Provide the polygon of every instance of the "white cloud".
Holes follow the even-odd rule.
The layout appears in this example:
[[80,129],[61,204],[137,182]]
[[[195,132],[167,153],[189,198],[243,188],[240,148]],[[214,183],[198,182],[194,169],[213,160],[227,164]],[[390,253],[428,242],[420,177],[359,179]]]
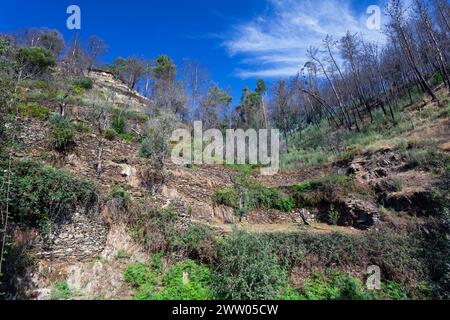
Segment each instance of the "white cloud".
[[223,43],[230,55],[240,57],[244,67],[235,71],[237,76],[242,78],[263,77],[285,77],[295,75],[307,60],[305,51],[311,46],[319,47],[327,34],[333,35],[336,40],[349,30],[353,33],[361,33],[365,39],[381,43],[385,41],[383,35],[380,31],[370,30],[366,27],[367,16],[365,11],[356,13],[352,11],[349,0],[268,0],[272,10],[270,14],[259,16],[251,21],[234,26],[231,34]]

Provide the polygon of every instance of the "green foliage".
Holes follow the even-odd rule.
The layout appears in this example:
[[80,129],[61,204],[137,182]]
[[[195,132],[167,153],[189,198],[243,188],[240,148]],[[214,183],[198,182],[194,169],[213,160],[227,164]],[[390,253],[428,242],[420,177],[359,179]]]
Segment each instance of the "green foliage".
[[339,211],[334,208],[333,204],[329,210],[328,215],[328,223],[332,225],[338,225],[338,223],[340,219],[341,216]]
[[[22,224],[31,227],[40,227],[43,229],[53,222],[68,213],[74,212],[77,207],[82,207],[87,210],[92,207],[96,200],[96,188],[91,183],[75,178],[64,172],[50,167],[42,167],[40,164],[32,162],[19,162],[14,164],[12,168],[11,196],[9,204],[11,215],[16,223]],[[0,181],[4,179],[7,167],[5,163],[0,162]],[[6,203],[3,193],[0,198],[2,204]]]
[[404,290],[399,284],[392,281],[386,281],[381,283],[382,288],[381,292],[377,291],[371,292],[372,296],[376,299],[382,299],[387,300],[385,299],[394,300],[406,300],[408,299],[408,295]]
[[[171,267],[163,277],[163,290],[157,294],[157,300],[209,300],[214,298],[211,286],[212,278],[209,270],[207,266],[197,264],[191,260],[186,260]],[[183,284],[183,274],[188,273],[188,281]]]
[[43,90],[47,90],[51,87],[50,86],[48,81],[40,80],[34,80],[36,81],[32,82],[31,87],[37,88]]
[[177,70],[175,65],[171,59],[171,58],[166,55],[160,55],[156,60],[157,65],[153,68],[153,73],[155,78],[159,80],[170,81],[174,79],[175,79],[176,74]]
[[292,301],[301,300],[302,298],[302,297],[299,292],[294,289],[290,286],[285,287],[287,288],[282,289],[282,291],[280,295],[278,296],[277,300],[288,301]]
[[[230,188],[224,188],[215,190],[212,196],[212,200],[215,205],[225,205],[239,210],[240,197],[242,196],[243,200],[243,205],[246,209],[248,211],[259,208],[272,209],[279,210],[285,212],[290,212],[294,207],[294,202],[289,196],[284,194],[276,188],[269,188],[264,186],[253,179],[249,178],[249,173],[245,171],[238,174],[237,182],[240,187]],[[239,193],[238,188],[241,188],[241,195]]]
[[79,132],[86,133],[91,132],[91,128],[82,122],[75,122],[73,126],[76,131]]
[[344,192],[353,191],[362,191],[357,189],[354,182],[351,177],[335,174],[333,174],[301,182],[288,188],[288,192],[291,196],[294,202],[296,207],[313,207],[317,205],[322,201],[331,201],[333,197],[338,191],[343,190]]
[[143,139],[139,153],[139,156],[145,158],[149,159],[152,157],[153,153],[153,140],[151,136],[149,135],[148,135]]
[[16,59],[19,61],[20,65],[24,66],[26,71],[27,72],[39,75],[45,72],[48,68],[56,65],[55,59],[52,53],[48,50],[41,48],[33,48],[27,47],[25,48],[19,48],[17,51],[17,55]]
[[[143,264],[138,263],[128,266],[124,274],[124,280],[128,283],[134,286],[137,290],[135,297],[136,300],[206,300],[213,299],[213,293],[211,287],[211,276],[208,267],[197,264],[191,260],[187,260],[176,264],[168,269],[166,273],[161,277],[162,267],[162,255],[158,254],[153,256],[152,269]],[[184,273],[187,273],[188,278],[183,281]],[[157,289],[162,286],[161,291]]]
[[419,168],[432,171],[440,172],[444,172],[447,166],[450,162],[450,157],[442,152],[435,150],[431,150],[415,148],[411,148],[403,152],[403,156],[404,156],[407,162],[407,166],[410,168]]
[[124,274],[124,278],[125,282],[129,283],[137,287],[141,287],[148,283],[156,284],[155,278],[150,269],[145,265],[141,263],[136,263],[128,266]]
[[49,119],[50,115],[50,111],[46,108],[38,105],[39,104],[33,103],[29,103],[25,104],[21,104],[18,106],[18,110],[20,115],[26,117],[31,117],[40,120],[45,121]]
[[235,232],[220,245],[219,254],[220,263],[216,266],[214,282],[215,291],[220,299],[243,300],[267,300],[276,299],[283,295],[283,291],[288,287],[288,278],[287,274],[280,266],[271,246],[265,241],[261,241],[261,238],[241,232]]
[[158,252],[154,254],[153,253],[151,260],[151,266],[153,270],[157,272],[161,272],[163,268],[164,262],[163,257],[164,259],[164,255],[163,252]]
[[138,263],[128,266],[124,274],[124,280],[138,290],[134,297],[137,300],[156,300],[156,286],[158,282],[157,275],[154,274],[152,270],[143,264]]
[[305,281],[303,289],[303,294],[306,300],[366,300],[370,298],[369,294],[365,290],[361,281],[351,275],[340,273],[332,273],[326,276],[315,272],[312,279],[310,279]]
[[85,90],[91,90],[93,87],[93,80],[90,78],[85,77],[85,78],[76,79],[73,84],[74,84],[75,87],[77,87],[81,88]]
[[281,154],[281,168],[286,169],[291,169],[298,168],[306,166],[314,166],[321,165],[328,162],[330,158],[328,154],[324,151],[318,148],[314,150],[306,150],[304,149],[294,150],[286,154]]
[[212,196],[212,201],[214,205],[223,205],[228,206],[234,208],[238,207],[239,203],[239,196],[237,192],[234,188],[223,188],[215,190]]
[[112,119],[112,121],[111,125],[115,132],[120,135],[121,134],[125,134],[126,132],[126,125],[127,127],[126,118],[121,114],[115,114]]
[[55,284],[51,293],[51,299],[54,300],[67,300],[71,298],[73,294],[67,282],[63,281],[64,282],[59,282]]
[[253,183],[247,186],[247,192],[248,206],[251,208],[261,208],[274,209],[279,210],[285,212],[289,212],[293,210],[294,204],[292,200],[289,196],[282,194],[278,189],[274,188],[268,188],[260,184]]
[[75,131],[73,125],[68,117],[62,117],[58,115],[55,115],[50,118],[51,125],[52,124],[50,141],[53,148],[59,151],[64,151],[72,147],[75,143],[74,138],[75,140]]
[[433,75],[432,80],[432,84],[435,86],[439,85],[444,82],[444,79],[440,70],[437,70]]
[[196,260],[203,260],[209,262],[214,258],[215,254],[212,247],[215,240],[215,233],[207,227],[198,225],[192,225],[186,230],[182,232],[177,228],[178,213],[175,209],[170,207],[163,209],[148,208],[144,203],[143,205],[133,209],[131,212],[130,226],[133,237],[151,252],[162,252],[166,253],[177,252]]

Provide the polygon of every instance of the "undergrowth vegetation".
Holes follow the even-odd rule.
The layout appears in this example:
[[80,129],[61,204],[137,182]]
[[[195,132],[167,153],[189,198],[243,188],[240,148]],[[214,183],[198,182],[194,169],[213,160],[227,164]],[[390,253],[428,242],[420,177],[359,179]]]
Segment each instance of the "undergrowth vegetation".
[[[8,198],[9,208],[11,217],[16,223],[21,225],[38,227],[44,230],[49,228],[52,224],[65,215],[78,209],[89,210],[97,202],[96,187],[90,182],[75,178],[63,171],[47,166],[43,166],[38,163],[25,161],[13,163],[11,170],[11,175],[10,192]],[[3,159],[0,163],[0,181],[4,181],[9,168]],[[6,205],[6,192],[2,192],[0,195],[2,206]]]
[[270,188],[263,185],[250,176],[250,171],[247,169],[242,169],[237,175],[233,188],[220,188],[214,191],[212,195],[212,201],[215,206],[222,205],[228,206],[234,209],[236,214],[242,215],[243,210],[246,214],[255,209],[259,209],[278,210],[284,212],[291,212],[294,208],[294,203],[291,197],[277,188]]
[[[224,237],[219,236],[207,227],[191,225],[186,229],[179,229],[177,210],[173,209],[151,210],[129,221],[131,234],[152,253],[162,252],[168,265],[176,265],[181,257],[186,260],[191,260],[208,268],[211,278],[206,282],[210,298],[229,299],[392,299],[429,298],[444,294],[446,283],[444,279],[448,275],[443,256],[432,254],[436,246],[440,246],[439,252],[444,252],[447,244],[445,236],[448,232],[448,220],[442,220],[438,227],[424,231],[420,228],[411,224],[408,231],[402,232],[388,227],[367,232],[363,235],[353,235],[340,233],[324,234],[317,234],[305,232],[291,233],[250,234],[241,231],[235,231]],[[380,266],[381,271],[382,291],[368,291],[365,285],[367,268],[372,265]],[[307,270],[302,283],[297,283],[295,270]],[[142,296],[151,299],[157,299],[158,293],[153,290]],[[151,276],[149,282],[153,283],[157,277]],[[176,290],[165,298],[176,295]],[[158,283],[162,283],[161,273]],[[152,288],[159,287],[153,284]]]

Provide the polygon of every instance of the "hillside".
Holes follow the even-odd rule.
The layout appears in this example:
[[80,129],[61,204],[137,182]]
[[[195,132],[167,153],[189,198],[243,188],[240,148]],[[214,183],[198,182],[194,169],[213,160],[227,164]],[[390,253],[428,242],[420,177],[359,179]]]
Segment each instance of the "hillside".
[[[450,4],[444,0],[379,0],[367,8],[359,1],[325,0],[317,6],[303,0],[238,3],[192,2],[185,6],[168,1],[101,7],[93,1],[67,7],[66,30],[30,27],[31,20],[43,24],[52,15],[64,17],[59,7],[42,0],[16,16],[0,11],[14,21],[0,29],[0,300],[154,300],[152,312],[162,306],[166,314],[213,314],[205,301],[224,301],[223,308],[243,307],[246,314],[280,304],[280,316],[289,306],[301,311],[305,300],[450,300]],[[182,301],[201,301],[190,308]],[[256,301],[256,305],[241,305],[238,301]],[[65,25],[52,20],[49,25]]]
[[[124,89],[123,84],[105,73],[94,72],[89,75],[93,81],[93,88],[82,93],[75,104],[66,107],[76,131],[75,143],[69,150],[62,152],[52,149],[50,141],[51,123],[23,110],[17,118],[21,149],[13,154],[13,161],[18,163],[30,161],[62,170],[71,176],[91,181],[98,189],[98,202],[88,215],[79,208],[64,216],[44,239],[37,229],[17,228],[12,241],[13,255],[17,257],[9,269],[20,263],[23,269],[20,274],[11,275],[6,284],[10,294],[17,298],[49,299],[61,283],[68,284],[72,298],[128,299],[133,297],[134,289],[122,277],[129,266],[138,263],[146,264],[155,253],[166,246],[164,237],[171,237],[165,226],[153,221],[152,215],[140,223],[138,215],[162,208],[173,210],[174,215],[167,221],[179,236],[207,232],[200,238],[177,249],[165,249],[164,268],[185,258],[192,257],[211,263],[215,260],[211,239],[242,230],[265,237],[271,234],[282,239],[311,237],[315,241],[328,241],[330,253],[345,244],[332,239],[349,236],[352,240],[380,237],[391,229],[407,238],[411,230],[429,224],[435,212],[448,202],[448,181],[443,181],[442,174],[446,169],[440,161],[448,161],[450,126],[448,114],[448,92],[442,88],[438,93],[446,103],[446,108],[422,99],[404,108],[413,124],[411,129],[396,135],[394,139],[376,139],[363,148],[348,147],[351,152],[322,164],[284,170],[275,176],[261,177],[256,172],[245,178],[253,181],[250,185],[292,196],[294,206],[287,211],[261,207],[255,208],[240,222],[231,207],[213,201],[213,195],[220,190],[233,188],[232,179],[243,172],[239,167],[207,166],[179,167],[167,160],[167,180],[155,194],[146,187],[146,173],[149,169],[149,161],[138,154],[141,147],[138,134],[146,131],[148,117],[145,113],[145,98]],[[104,139],[101,175],[96,171],[98,141],[102,139],[91,120],[92,97],[115,96],[113,112],[125,104],[135,106],[127,113],[126,124],[130,137]],[[366,272],[353,259],[324,262],[322,254],[318,255],[306,244],[306,258],[292,270],[291,279],[295,287],[302,287],[312,271],[332,267],[349,272],[358,278]],[[58,113],[58,106],[48,102],[43,109]],[[39,89],[27,90],[28,99],[35,97]],[[304,225],[299,214],[301,210],[311,225]],[[415,279],[404,279],[406,286],[416,286]],[[393,269],[393,280],[401,276]],[[399,263],[396,258],[392,262],[382,261],[378,263]],[[22,265],[31,258],[33,264]]]

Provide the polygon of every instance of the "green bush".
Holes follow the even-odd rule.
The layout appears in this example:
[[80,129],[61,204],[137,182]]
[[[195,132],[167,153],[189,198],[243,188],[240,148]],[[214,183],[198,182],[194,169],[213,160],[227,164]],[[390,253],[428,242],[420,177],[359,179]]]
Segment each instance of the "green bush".
[[155,278],[151,271],[148,267],[143,264],[139,263],[135,263],[137,264],[129,265],[127,268],[124,274],[124,278],[125,282],[132,284],[133,286],[140,287],[148,283],[156,284],[155,282]]
[[50,121],[52,125],[51,132],[51,137],[50,141],[53,148],[59,151],[64,151],[72,147],[75,143],[74,138],[75,140],[75,131],[70,119],[66,117],[62,117],[58,115],[55,115],[51,117]]
[[444,82],[444,79],[440,70],[437,70],[433,75],[432,80],[432,84],[435,86],[439,85]]
[[51,299],[54,300],[67,300],[71,298],[73,294],[67,282],[63,281],[64,282],[59,282],[55,284],[51,293]]
[[262,241],[260,237],[247,234],[243,232],[235,232],[223,241],[218,249],[219,253],[219,262],[214,271],[214,287],[217,294],[220,299],[242,300],[271,300],[280,298],[283,294],[284,290],[289,286],[287,273],[280,267],[277,257],[274,253],[272,248],[266,241]]
[[[290,196],[284,194],[279,190],[275,188],[268,188],[257,182],[252,180],[241,180],[243,196],[243,205],[248,211],[259,208],[274,209],[289,213],[294,207],[294,203]],[[237,190],[233,188],[223,188],[221,189],[215,190],[212,196],[212,200],[215,205],[223,205],[238,209],[239,205],[240,197]]]
[[443,153],[435,150],[431,150],[415,148],[411,148],[403,152],[403,156],[404,156],[407,162],[407,167],[412,168],[421,168],[427,170],[439,172],[444,172],[447,166],[450,162],[450,157]]
[[48,68],[56,65],[55,59],[52,53],[48,50],[41,48],[35,48],[27,47],[18,49],[17,54],[17,59],[21,65],[26,66],[26,72],[35,74],[40,75],[47,71]]
[[91,128],[85,124],[81,122],[76,122],[73,126],[76,131],[84,133],[87,133],[91,131]]
[[351,275],[340,273],[332,273],[326,276],[316,272],[311,279],[305,281],[303,289],[303,294],[306,300],[365,300],[370,299],[370,295],[366,291],[361,281]]
[[123,133],[118,135],[121,139],[128,143],[131,143],[133,140],[134,142],[135,136],[131,133]]
[[154,270],[156,272],[161,272],[163,268],[164,262],[163,260],[164,256],[163,252],[158,252],[154,254],[153,253],[151,260],[151,264],[152,270]]
[[287,188],[287,191],[291,196],[296,207],[309,208],[317,206],[321,201],[331,201],[337,192],[341,191],[343,192],[354,191],[363,192],[363,190],[357,190],[355,183],[351,177],[335,174],[326,176],[304,181]]
[[137,300],[156,300],[156,286],[158,282],[157,277],[152,271],[152,270],[143,264],[138,263],[128,266],[124,274],[124,281],[130,284],[137,289],[137,291],[134,297]]
[[[19,162],[14,164],[12,168],[11,195],[9,204],[11,215],[17,224],[32,227],[40,227],[44,230],[51,223],[56,221],[66,214],[74,212],[77,208],[84,208],[88,211],[94,204],[97,199],[95,186],[89,182],[75,178],[64,172],[50,167],[44,167],[37,163],[31,162]],[[0,161],[0,181],[3,180],[7,171],[7,164]],[[0,203],[7,203],[3,192],[0,196]]]
[[149,135],[148,135],[142,140],[141,147],[139,152],[139,156],[145,158],[149,159],[152,157],[153,153],[153,140],[151,136]]
[[22,104],[18,106],[18,111],[21,116],[30,117],[40,120],[44,121],[48,120],[50,116],[50,112],[48,108],[42,107],[35,103],[30,103],[26,104]]
[[[141,300],[206,300],[213,299],[213,293],[211,287],[211,276],[208,267],[197,264],[191,260],[187,260],[176,264],[168,269],[162,277],[159,275],[162,270],[162,255],[158,254],[154,257],[152,265],[152,269],[143,264],[138,263],[128,266],[124,274],[124,280],[137,289],[134,299]],[[188,278],[186,283],[183,282],[184,273],[188,273]],[[158,286],[162,288],[158,292]]]
[[126,127],[127,125],[125,117],[121,114],[115,114],[112,119],[112,121],[111,125],[115,132],[120,135],[121,134],[125,134],[126,132]]
[[74,81],[74,85],[77,87],[81,88],[85,90],[91,90],[93,87],[93,81],[91,78],[87,78],[81,78]]
[[[191,260],[187,260],[183,262],[178,263],[169,269],[163,277],[163,289],[157,295],[157,300],[210,300],[214,298],[212,289],[211,288],[211,274],[207,266],[197,264]],[[183,273],[187,273],[189,278],[187,283],[183,283]]]
[[228,206],[233,208],[237,208],[239,205],[239,196],[236,190],[232,188],[222,188],[214,191],[212,197],[212,201],[214,205],[223,205]]

